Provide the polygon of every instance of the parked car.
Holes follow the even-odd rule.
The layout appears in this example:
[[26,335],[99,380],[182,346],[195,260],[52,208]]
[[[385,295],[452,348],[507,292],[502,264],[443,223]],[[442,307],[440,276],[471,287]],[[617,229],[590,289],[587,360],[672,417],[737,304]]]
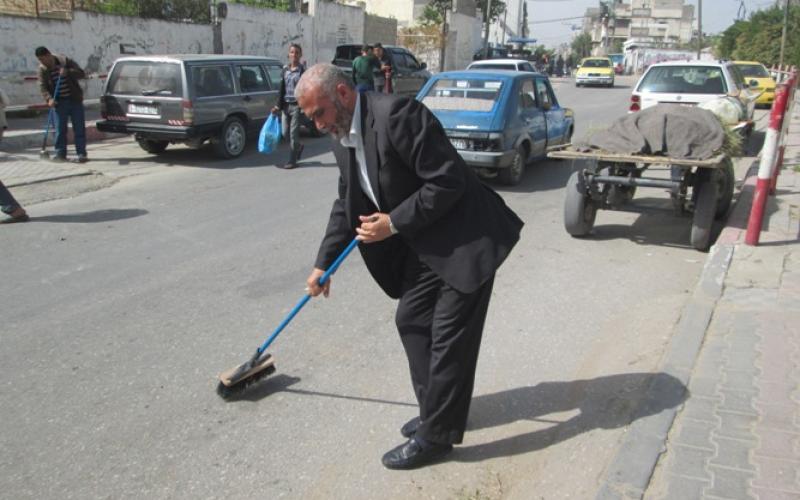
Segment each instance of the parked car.
[[492,59],[486,60],[476,61],[469,64],[466,69],[469,70],[477,70],[481,69],[490,70],[502,70],[523,71],[534,72],[536,71],[528,60],[521,59]]
[[[770,108],[775,98],[776,83],[764,65],[755,61],[734,61],[733,63],[740,71],[745,80],[751,88],[761,93],[755,101],[756,106],[764,106]],[[754,87],[751,83],[754,79],[757,83]]]
[[[394,94],[414,96],[431,76],[426,63],[420,62],[407,48],[389,45],[383,45],[384,50],[392,60],[392,87]],[[353,59],[361,55],[362,45],[350,44],[337,46],[334,59],[332,63],[338,66],[347,73],[351,75]]]
[[249,133],[259,131],[271,109],[277,102],[282,66],[277,59],[263,57],[220,55],[183,55],[125,57],[116,60],[109,74],[100,99],[102,120],[96,124],[100,131],[131,134],[145,151],[155,154],[163,152],[170,143],[184,143],[198,148],[205,140],[210,140],[216,155],[222,158],[235,158],[244,151]]
[[575,86],[579,87],[582,85],[600,85],[613,87],[615,78],[615,73],[612,62],[608,57],[590,57],[582,59],[575,74]]
[[671,61],[651,65],[642,76],[632,91],[629,111],[633,112],[659,104],[668,103],[693,106],[726,96],[734,98],[741,107],[741,120],[748,123],[747,130],[751,128],[756,98],[758,93],[754,91],[755,85],[748,85],[737,67],[729,61]]
[[538,73],[511,71],[470,70],[445,72],[434,75],[416,97],[427,106],[441,122],[450,141],[468,165],[474,167],[484,176],[497,176],[501,182],[510,185],[517,185],[522,178],[526,165],[532,161],[544,157],[549,147],[570,142],[574,129],[573,111],[560,106],[547,77]]

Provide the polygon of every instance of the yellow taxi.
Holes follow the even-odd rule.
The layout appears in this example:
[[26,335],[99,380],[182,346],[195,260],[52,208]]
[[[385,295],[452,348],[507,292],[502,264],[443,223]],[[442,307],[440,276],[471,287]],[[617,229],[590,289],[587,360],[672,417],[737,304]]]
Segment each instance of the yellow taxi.
[[[755,61],[732,61],[742,74],[746,84],[758,92],[762,92],[760,96],[756,99],[756,105],[770,107],[775,99],[775,91],[776,83],[763,64]],[[751,85],[753,80],[757,82],[757,85]]]
[[612,62],[608,57],[589,57],[581,60],[580,64],[575,75],[575,84],[577,88],[583,85],[601,85],[613,87],[615,74]]

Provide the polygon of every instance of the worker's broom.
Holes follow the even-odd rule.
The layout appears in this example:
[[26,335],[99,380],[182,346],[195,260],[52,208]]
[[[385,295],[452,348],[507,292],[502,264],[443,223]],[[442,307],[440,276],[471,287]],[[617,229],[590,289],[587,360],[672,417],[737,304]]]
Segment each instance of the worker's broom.
[[[274,359],[266,350],[294,317],[310,299],[311,295],[307,293],[294,307],[273,332],[267,340],[258,348],[253,356],[247,362],[224,372],[219,375],[219,383],[217,387],[217,393],[225,400],[242,393],[249,387],[255,384],[275,371]],[[326,271],[318,280],[321,286],[335,273],[341,263],[358,244],[358,240],[353,239]]]
[[[49,159],[50,155],[47,151],[47,141],[51,123],[54,124],[54,128],[58,125],[54,123],[55,120],[55,109],[49,106],[47,122],[43,138],[42,145],[39,157],[43,159]],[[62,77],[59,73],[56,83],[52,99],[57,101],[59,93]]]

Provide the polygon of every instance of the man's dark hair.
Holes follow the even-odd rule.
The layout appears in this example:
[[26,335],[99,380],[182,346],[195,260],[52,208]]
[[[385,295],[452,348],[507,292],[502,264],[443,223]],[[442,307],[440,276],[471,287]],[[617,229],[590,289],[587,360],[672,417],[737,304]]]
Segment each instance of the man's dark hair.
[[379,42],[374,44],[373,48],[379,48],[383,49],[383,47],[381,43]]
[[51,54],[49,50],[44,46],[40,46],[35,49],[35,53],[36,57],[46,56]]
[[369,52],[372,48],[370,45],[366,44],[365,43],[362,47],[362,52]]

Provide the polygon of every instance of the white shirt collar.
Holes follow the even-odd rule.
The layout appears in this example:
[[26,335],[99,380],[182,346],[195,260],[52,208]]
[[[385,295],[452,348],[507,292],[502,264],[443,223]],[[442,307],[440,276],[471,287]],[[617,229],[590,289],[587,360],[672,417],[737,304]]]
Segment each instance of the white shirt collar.
[[340,142],[344,147],[355,148],[358,141],[361,137],[361,122],[360,99],[360,93],[356,91],[356,102],[349,132],[346,136],[341,139]]

